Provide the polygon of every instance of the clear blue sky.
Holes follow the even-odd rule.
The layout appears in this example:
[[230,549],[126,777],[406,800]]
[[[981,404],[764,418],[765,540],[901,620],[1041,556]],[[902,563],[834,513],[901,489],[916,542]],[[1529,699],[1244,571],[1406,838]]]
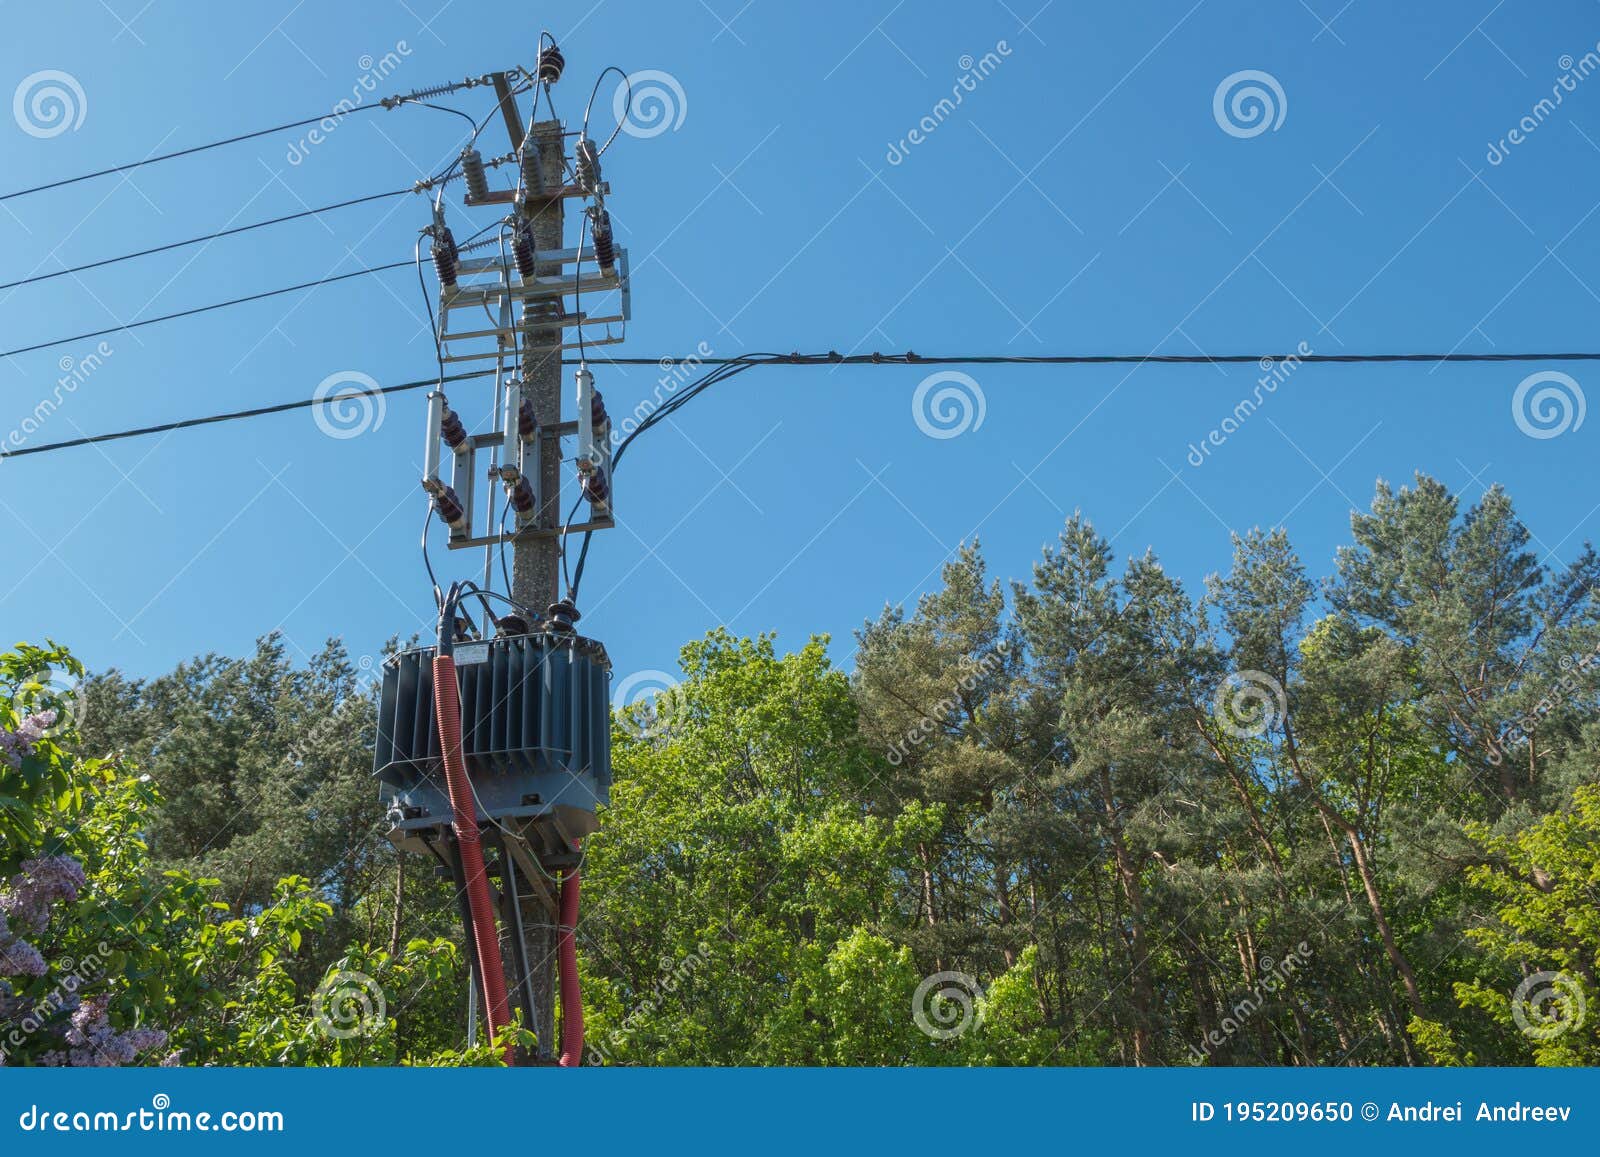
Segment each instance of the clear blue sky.
[[[1515,350],[1600,348],[1600,75],[1573,81],[1558,107],[1532,112],[1600,41],[1600,5],[1581,0],[1524,6],[1438,0],[1404,9],[1370,0],[1093,4],[1023,0],[921,3],[573,3],[180,4],[172,0],[7,4],[0,97],[40,70],[68,72],[83,91],[82,123],[41,138],[0,117],[8,189],[317,113],[351,94],[370,59],[405,50],[376,96],[531,60],[541,21],[557,35],[569,65],[555,98],[572,123],[601,67],[668,72],[681,88],[681,125],[652,137],[623,136],[605,161],[621,238],[635,259],[629,354],[810,350],[1010,353]],[[847,661],[853,629],[888,602],[914,601],[960,541],[979,535],[996,575],[1021,578],[1068,513],[1080,507],[1127,557],[1151,547],[1194,587],[1229,559],[1229,530],[1284,523],[1314,572],[1322,573],[1379,476],[1402,482],[1421,468],[1474,500],[1491,480],[1506,484],[1543,547],[1569,558],[1595,526],[1595,418],[1548,439],[1523,434],[1511,405],[1529,365],[1302,367],[1197,467],[1189,452],[1255,391],[1258,368],[975,368],[984,421],[956,438],[929,438],[912,416],[921,369],[758,370],[713,391],[638,443],[616,484],[622,526],[596,539],[585,584],[585,629],[609,644],[619,675],[672,665],[679,645],[721,622],[742,634],[775,628],[786,647],[827,631]],[[92,666],[153,674],[198,651],[240,654],[274,628],[303,653],[340,634],[357,657],[427,625],[432,607],[419,556],[422,393],[392,396],[380,426],[350,440],[326,437],[306,412],[0,463],[4,637],[65,641]],[[302,397],[341,370],[397,383],[433,372],[416,280],[405,270],[109,337],[111,353],[34,435],[35,442]],[[411,182],[460,147],[458,118],[410,109],[354,116],[293,165],[288,133],[0,205],[6,280]],[[409,256],[426,207],[408,197],[0,294],[0,348],[12,347]],[[1213,110],[1219,83],[1244,69],[1269,73],[1283,93],[1274,129],[1224,131]],[[54,390],[61,358],[93,352],[89,343],[9,358],[0,378],[10,430]],[[599,383],[617,413],[653,389],[655,372],[600,370]],[[952,110],[936,111],[974,57],[998,60]],[[447,554],[439,543],[434,561],[452,574],[477,574],[479,557]],[[1536,125],[1494,165],[1485,155],[1528,115]],[[926,116],[936,125],[895,164],[887,155]],[[453,206],[458,235],[492,219]],[[1561,364],[1582,390],[1600,368]],[[452,399],[470,413],[484,398],[459,386]],[[488,107],[477,91],[453,101],[478,116]]]

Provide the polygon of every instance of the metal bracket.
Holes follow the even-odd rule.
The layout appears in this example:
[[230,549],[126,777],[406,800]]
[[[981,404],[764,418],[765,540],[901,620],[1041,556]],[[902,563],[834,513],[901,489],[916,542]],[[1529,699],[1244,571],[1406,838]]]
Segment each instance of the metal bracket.
[[[486,515],[477,501],[476,485],[496,483],[499,477],[479,465],[479,451],[503,448],[506,437],[500,432],[470,435],[462,449],[453,452],[451,484],[467,516],[464,526],[450,529],[448,548],[464,549],[509,542],[548,538],[614,527],[614,482],[603,513],[570,525],[542,526],[536,521],[543,506],[539,485],[545,453],[555,453],[560,461],[560,438],[575,436],[580,425],[576,420],[540,426],[537,436],[527,445],[522,460],[522,472],[535,490],[533,514],[518,517],[513,531],[501,532],[499,526],[481,527],[478,520]],[[611,483],[611,440],[596,439],[596,448],[600,456],[599,466]]]
[[[443,361],[453,363],[501,358],[515,343],[528,352],[618,344],[626,337],[626,322],[632,317],[628,250],[619,246],[611,273],[587,269],[578,276],[545,274],[522,279],[510,257],[473,258],[460,262],[457,284],[440,293],[440,335]],[[573,328],[580,324],[605,327],[603,334],[583,336],[585,340],[535,341],[533,335]],[[535,257],[540,267],[575,265],[581,256],[577,248],[540,251]],[[597,301],[614,303],[609,312],[582,311],[580,307]],[[522,318],[510,323],[505,308],[519,303],[524,306]],[[529,314],[527,306],[537,303],[555,307],[550,314]],[[584,261],[593,261],[592,249],[581,254]],[[613,333],[612,324],[622,327]]]

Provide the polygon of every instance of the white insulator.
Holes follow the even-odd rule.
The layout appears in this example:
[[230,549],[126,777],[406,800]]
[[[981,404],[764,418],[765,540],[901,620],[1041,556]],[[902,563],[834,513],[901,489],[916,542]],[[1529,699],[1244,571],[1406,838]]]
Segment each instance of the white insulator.
[[475,148],[467,148],[461,155],[461,166],[469,199],[480,200],[487,198],[490,192],[487,175],[480,153]]
[[598,150],[593,140],[585,136],[578,140],[575,151],[575,182],[590,195],[596,194],[600,179],[600,163]]
[[519,159],[524,189],[531,194],[542,191],[542,183],[539,147],[530,134],[524,140],[519,151]]

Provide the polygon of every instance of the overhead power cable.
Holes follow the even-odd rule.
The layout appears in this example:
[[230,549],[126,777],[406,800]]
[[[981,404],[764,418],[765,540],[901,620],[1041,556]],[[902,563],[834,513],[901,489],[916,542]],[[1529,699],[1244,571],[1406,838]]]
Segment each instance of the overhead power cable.
[[587,360],[591,365],[657,365],[664,369],[676,364],[716,366],[749,364],[797,366],[836,365],[1029,365],[1170,364],[1218,365],[1291,361],[1336,364],[1600,361],[1600,352],[1524,352],[1502,353],[1474,352],[1368,354],[1304,354],[1294,353],[1161,355],[1157,354],[991,355],[926,356],[912,352],[845,355],[830,351],[824,354],[768,354],[721,357],[652,358],[644,357],[592,357]]
[[129,260],[215,240],[344,208],[412,193],[414,188],[406,188],[368,195],[231,228],[114,257],[98,260],[73,267],[27,277],[7,283],[0,283],[0,290],[10,289]]
[[361,269],[312,281],[197,307],[155,317],[138,320],[107,328],[0,352],[0,359],[125,331],[263,299],[395,269],[411,267],[412,261],[406,260]]
[[360,104],[347,108],[336,108],[320,115],[278,125],[79,175],[0,195],[0,202],[6,201],[100,177],[117,174],[145,166],[288,130],[377,109],[391,109],[408,104],[422,104],[425,97],[442,95],[491,83],[491,74],[432,86],[406,94],[387,97],[369,104]]
[[[324,398],[300,399],[261,407],[175,421],[99,435],[86,436],[37,446],[28,446],[0,452],[0,458],[17,457],[196,427],[308,408],[321,404],[332,404],[349,395],[334,394]],[[369,396],[379,394],[387,395],[436,385],[490,376],[496,371],[482,370],[447,376],[442,379],[436,376],[361,392]]]
[[[1277,355],[1177,355],[1170,357],[1130,355],[953,355],[881,354],[845,355],[768,354],[713,358],[631,357],[588,359],[588,365],[645,365],[663,368],[696,363],[743,370],[760,366],[873,365],[1078,365],[1151,362],[1163,364],[1233,364],[1277,359]],[[336,395],[326,398],[310,398],[32,446],[0,451],[0,460],[308,408],[336,400]],[[1464,353],[1442,354],[1355,354],[1300,357],[1301,362],[1319,361],[1342,364],[1428,361],[1452,363],[1493,362],[1600,361],[1600,351],[1559,354],[1537,352],[1516,354]],[[732,375],[716,371],[686,385],[633,431],[628,441],[714,383]],[[386,395],[494,375],[495,370],[482,370],[441,377],[435,376],[378,388],[377,393]],[[413,264],[408,261],[378,268],[396,268]],[[578,359],[563,359],[563,365],[577,365]]]
[[6,201],[100,177],[124,172],[141,167],[280,132],[317,123],[331,118],[340,119],[344,116],[386,107],[375,102],[369,105],[358,105],[342,111],[335,110],[325,114],[254,131],[220,140],[95,171],[0,195],[0,202]]
[[[0,358],[4,358],[154,324],[182,318],[306,289],[409,266],[412,261],[401,261],[371,267],[295,285],[261,292],[151,318],[143,319],[100,330],[0,352]],[[494,243],[494,238],[488,240],[464,243],[459,246],[459,251],[463,253]]]

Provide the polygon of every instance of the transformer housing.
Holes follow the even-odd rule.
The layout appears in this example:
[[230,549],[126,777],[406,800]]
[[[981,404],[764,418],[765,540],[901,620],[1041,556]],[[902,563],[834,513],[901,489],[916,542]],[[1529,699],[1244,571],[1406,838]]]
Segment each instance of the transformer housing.
[[[536,633],[454,645],[453,654],[460,691],[463,756],[481,823],[493,824],[524,838],[534,855],[576,853],[576,841],[596,829],[595,808],[608,801],[611,781],[609,695],[610,661],[601,643],[569,633]],[[401,651],[385,661],[374,758],[375,773],[391,820],[390,840],[401,850],[427,853],[453,820],[434,712],[433,647]]]

